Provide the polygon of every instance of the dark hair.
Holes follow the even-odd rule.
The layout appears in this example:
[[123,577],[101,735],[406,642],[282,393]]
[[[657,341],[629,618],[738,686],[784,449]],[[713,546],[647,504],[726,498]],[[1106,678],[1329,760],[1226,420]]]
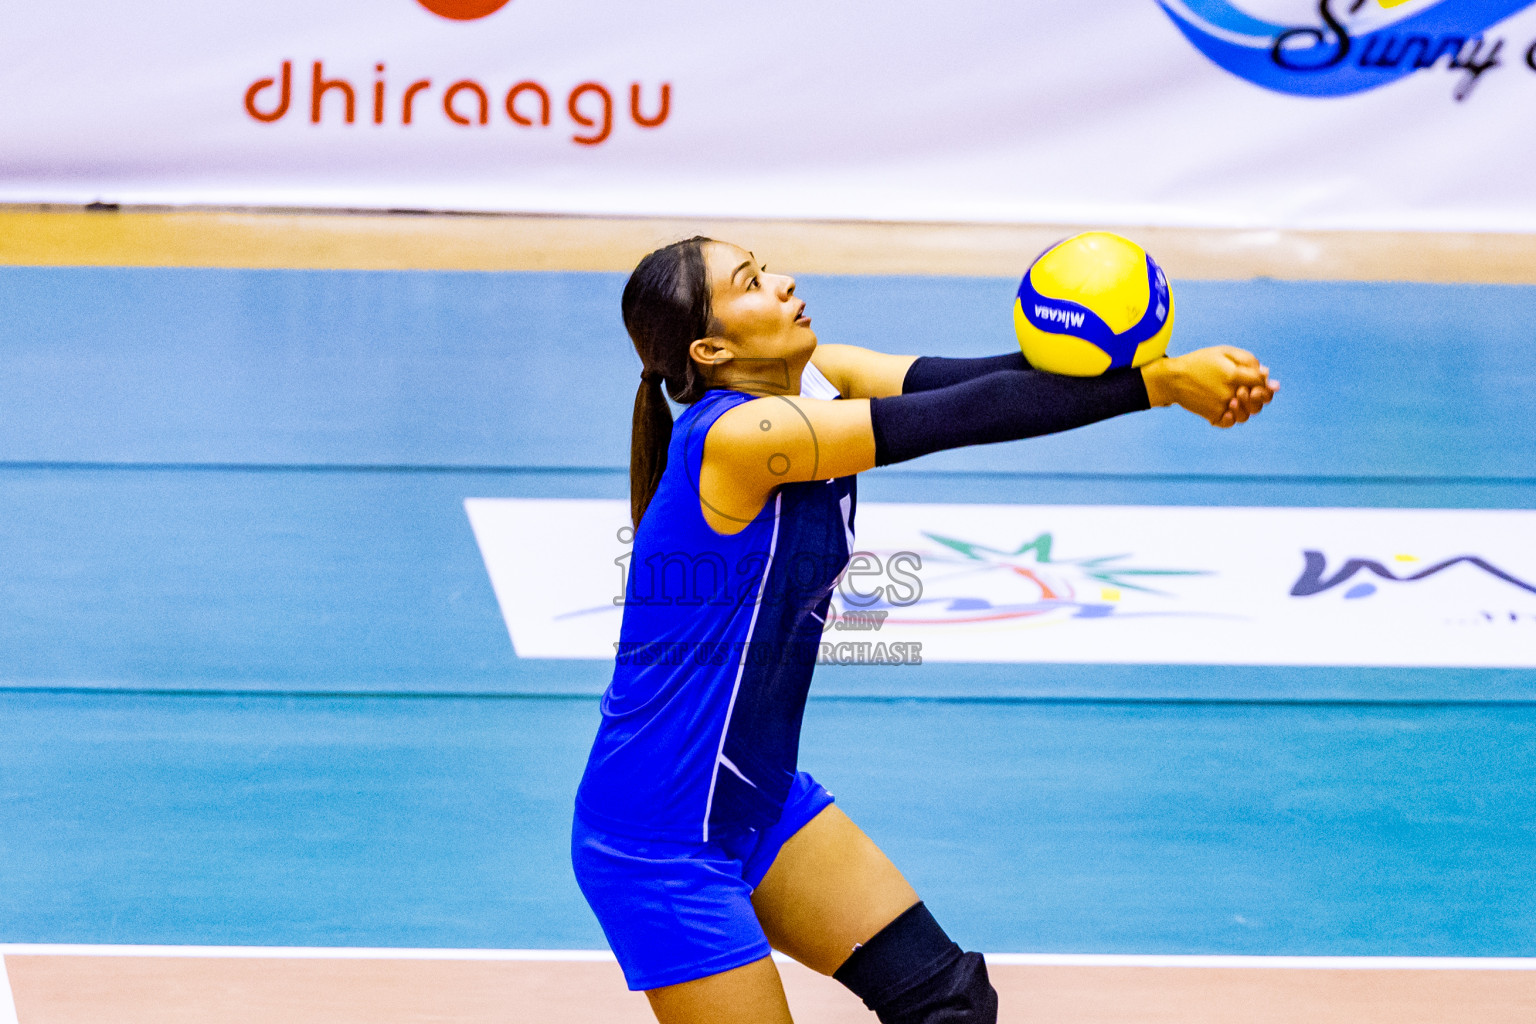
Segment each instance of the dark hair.
[[708,386],[688,352],[692,341],[709,336],[712,323],[711,292],[702,246],[714,240],[697,235],[651,252],[640,261],[624,287],[621,306],[624,324],[642,361],[642,377],[633,410],[630,473],[632,523],[637,527],[656,490],[667,461],[673,423],[671,411],[660,389],[663,381],[672,400],[689,405],[703,396]]

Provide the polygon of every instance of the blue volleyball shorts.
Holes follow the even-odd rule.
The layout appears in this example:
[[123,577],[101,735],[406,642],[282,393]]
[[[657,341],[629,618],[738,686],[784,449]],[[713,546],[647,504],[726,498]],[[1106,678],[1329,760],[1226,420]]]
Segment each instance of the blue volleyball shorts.
[[785,842],[834,801],[832,795],[804,772],[797,774],[780,820],[766,829],[737,831],[707,842],[634,839],[589,826],[578,811],[573,825],[572,856],[577,882],[598,919],[632,991],[649,990],[694,980],[749,964],[770,955],[770,947],[751,903],[752,892],[765,876]]

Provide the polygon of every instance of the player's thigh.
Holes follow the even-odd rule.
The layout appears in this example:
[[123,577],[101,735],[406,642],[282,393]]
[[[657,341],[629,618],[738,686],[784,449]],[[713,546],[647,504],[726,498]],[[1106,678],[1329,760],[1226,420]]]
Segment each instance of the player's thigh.
[[692,981],[647,991],[652,1009],[660,1024],[791,1024],[792,1020],[778,971],[771,958],[766,957],[744,966]]
[[890,860],[835,804],[823,810],[785,843],[751,899],[770,944],[820,973],[830,975],[845,961],[856,945],[864,943],[919,900],[917,893]]

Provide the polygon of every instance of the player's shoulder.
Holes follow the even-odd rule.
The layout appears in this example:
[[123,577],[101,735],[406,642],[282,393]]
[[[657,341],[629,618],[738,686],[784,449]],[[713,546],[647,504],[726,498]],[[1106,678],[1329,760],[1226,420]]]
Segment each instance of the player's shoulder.
[[773,402],[772,398],[750,396],[722,411],[713,421],[708,430],[710,445],[729,445],[732,450],[757,442],[763,431],[762,425],[765,415],[764,402]]
[[[786,429],[792,436],[807,432],[814,437],[817,407],[823,407],[839,397],[832,385],[823,378],[819,387],[807,388],[803,377],[800,395],[761,396],[744,401],[721,413],[709,428],[705,449],[711,458],[721,457],[756,465],[764,458],[763,451],[782,447],[786,442]],[[824,398],[812,393],[818,390]],[[797,429],[802,423],[807,430]]]

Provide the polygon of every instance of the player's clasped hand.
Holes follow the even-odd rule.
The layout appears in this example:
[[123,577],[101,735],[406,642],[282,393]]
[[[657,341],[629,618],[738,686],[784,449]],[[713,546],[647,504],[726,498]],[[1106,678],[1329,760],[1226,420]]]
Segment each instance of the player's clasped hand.
[[1232,346],[1215,346],[1178,356],[1157,360],[1142,367],[1150,403],[1154,406],[1178,405],[1202,417],[1215,426],[1225,428],[1247,421],[1273,399],[1280,385],[1252,353]]

